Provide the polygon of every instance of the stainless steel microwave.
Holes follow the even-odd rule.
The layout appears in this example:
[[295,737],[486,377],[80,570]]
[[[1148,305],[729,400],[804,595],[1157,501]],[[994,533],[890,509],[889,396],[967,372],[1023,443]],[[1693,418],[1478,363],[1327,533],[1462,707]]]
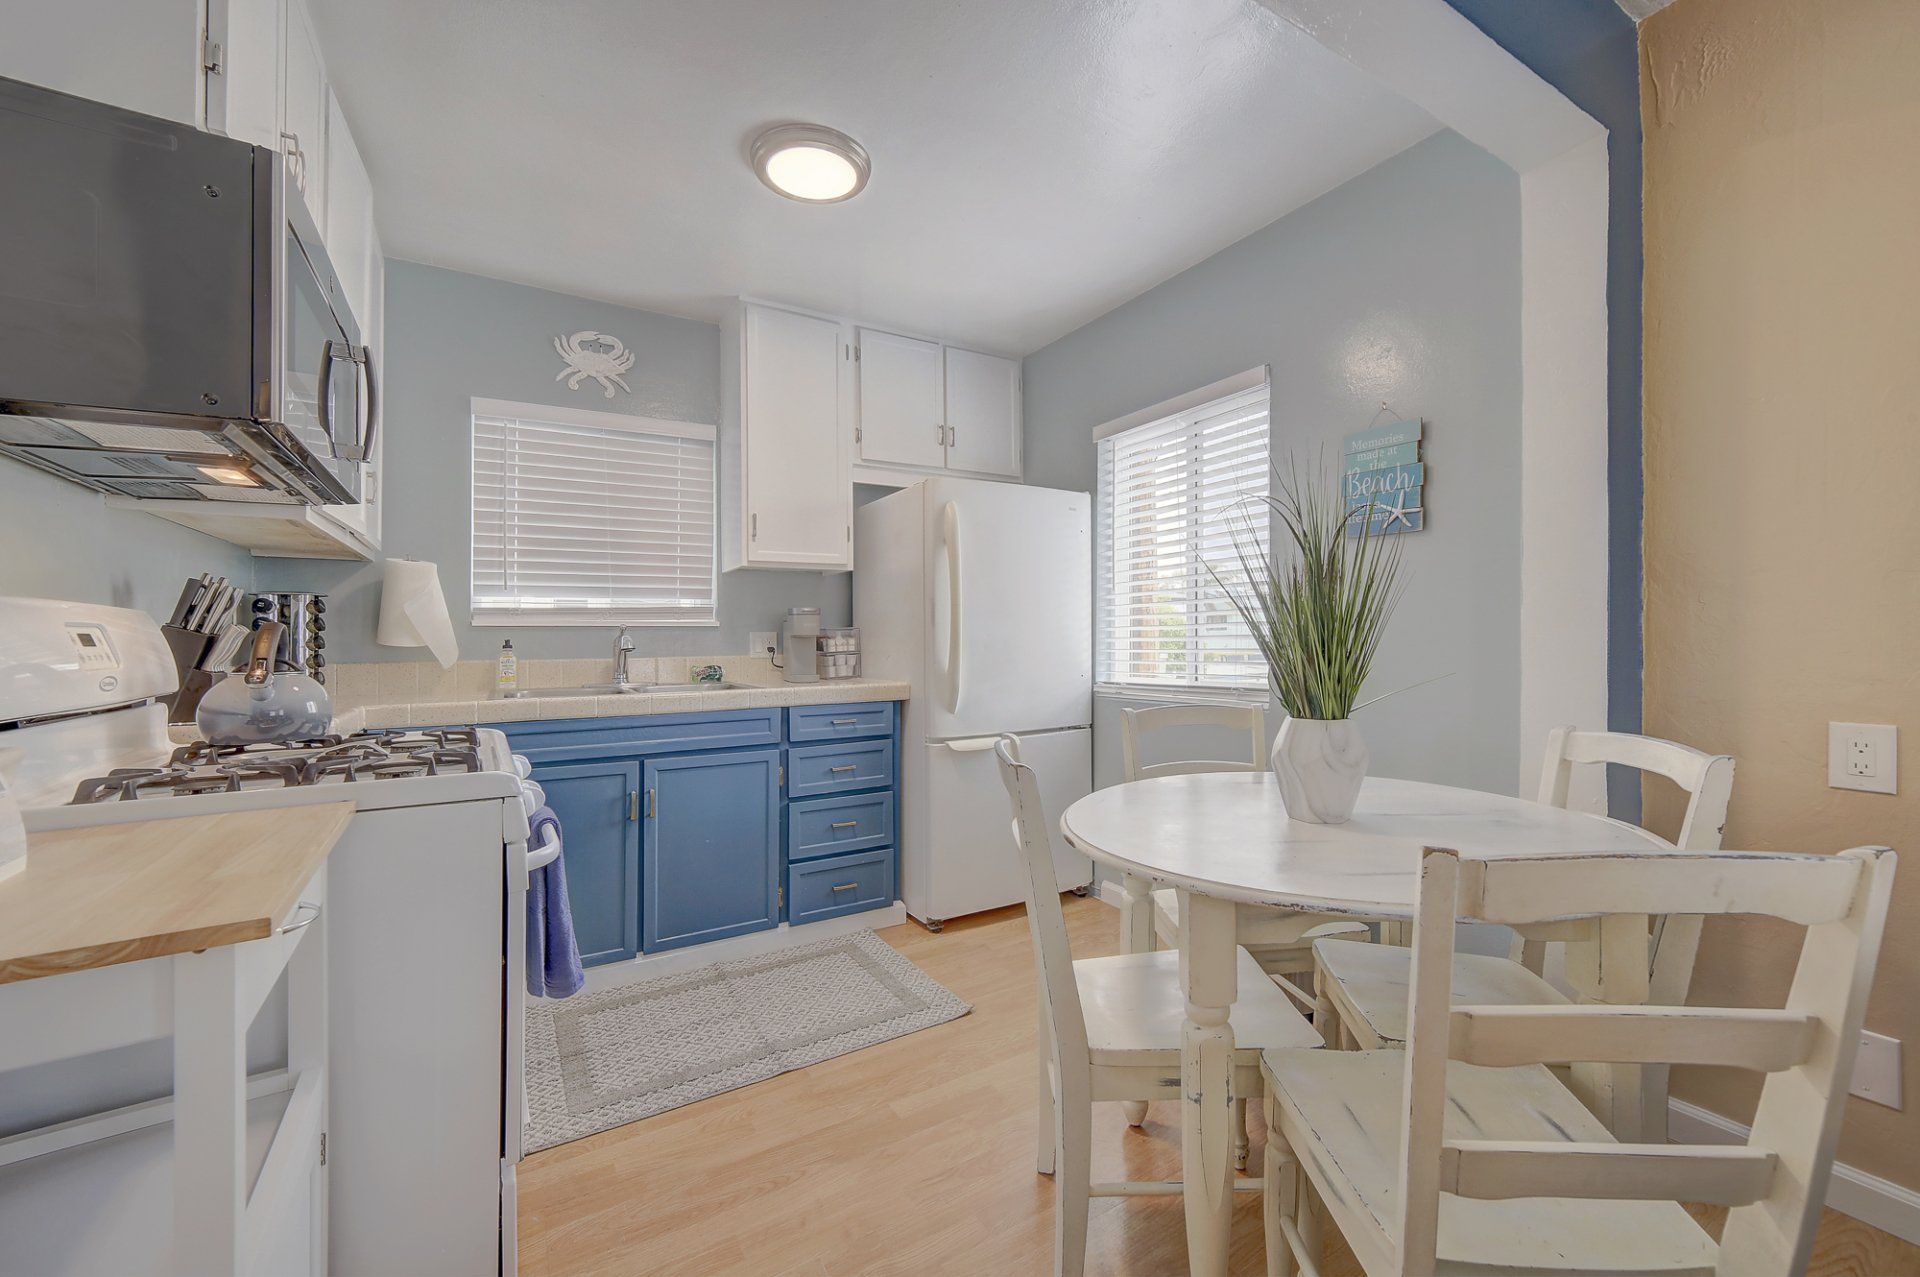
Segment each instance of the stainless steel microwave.
[[359,502],[378,417],[374,363],[304,202],[278,153],[200,130],[11,80],[0,81],[0,451],[98,491],[141,499],[335,504]]

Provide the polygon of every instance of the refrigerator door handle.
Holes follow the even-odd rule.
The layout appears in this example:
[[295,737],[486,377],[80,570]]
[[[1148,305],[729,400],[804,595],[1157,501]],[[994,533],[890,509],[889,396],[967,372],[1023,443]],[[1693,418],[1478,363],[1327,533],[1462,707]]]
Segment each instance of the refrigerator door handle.
[[956,503],[948,501],[942,509],[942,533],[946,557],[949,589],[947,663],[945,671],[947,712],[957,713],[961,695],[961,556],[959,540],[958,512]]
[[999,738],[995,736],[983,736],[965,739],[951,740],[944,742],[950,750],[960,753],[981,752],[992,748]]

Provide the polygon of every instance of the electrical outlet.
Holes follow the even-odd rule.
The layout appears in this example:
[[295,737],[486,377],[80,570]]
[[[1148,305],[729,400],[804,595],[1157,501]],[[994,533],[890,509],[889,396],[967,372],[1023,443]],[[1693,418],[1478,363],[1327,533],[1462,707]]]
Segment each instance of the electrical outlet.
[[1886,794],[1897,794],[1898,751],[1896,726],[1834,722],[1829,725],[1828,787]]
[[775,632],[751,632],[749,640],[749,650],[751,655],[758,657],[766,657],[775,655],[777,638]]
[[1850,1088],[1851,1094],[1896,1110],[1902,1109],[1901,1040],[1868,1031],[1862,1030]]

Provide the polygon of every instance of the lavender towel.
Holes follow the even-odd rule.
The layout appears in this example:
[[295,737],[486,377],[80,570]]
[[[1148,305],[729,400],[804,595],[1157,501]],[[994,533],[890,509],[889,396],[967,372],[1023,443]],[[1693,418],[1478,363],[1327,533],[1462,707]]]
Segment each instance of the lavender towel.
[[[547,865],[531,872],[527,897],[526,974],[529,993],[537,997],[566,998],[578,992],[584,984],[584,972],[573,927],[565,877],[564,852]],[[531,816],[530,847],[544,847],[561,836],[560,822],[550,807],[543,806]]]

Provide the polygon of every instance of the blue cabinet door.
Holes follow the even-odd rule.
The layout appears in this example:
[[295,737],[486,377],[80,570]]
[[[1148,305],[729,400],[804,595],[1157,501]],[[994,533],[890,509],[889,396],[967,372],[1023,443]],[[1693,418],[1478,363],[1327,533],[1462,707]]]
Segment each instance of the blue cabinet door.
[[636,760],[612,760],[537,766],[532,773],[561,822],[569,902],[583,963],[588,966],[637,956],[640,944],[640,825],[637,819],[641,768]]
[[661,757],[644,762],[645,808],[643,851],[643,943],[650,953],[772,928],[777,925],[780,858],[780,750],[768,749],[715,754]]

